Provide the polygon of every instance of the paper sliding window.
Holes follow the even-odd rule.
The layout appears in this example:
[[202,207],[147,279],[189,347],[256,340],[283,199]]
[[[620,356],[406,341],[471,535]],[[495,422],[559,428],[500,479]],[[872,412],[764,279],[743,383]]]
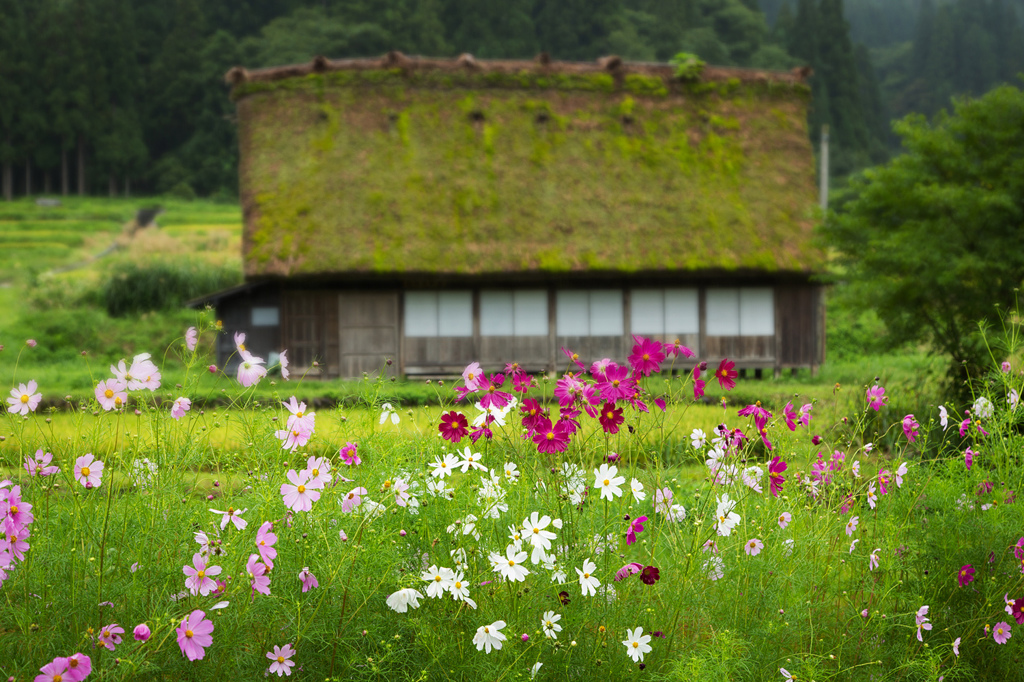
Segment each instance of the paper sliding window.
[[468,291],[411,291],[405,293],[405,335],[411,337],[470,337],[473,333],[472,293]]
[[556,328],[558,336],[618,336],[624,333],[623,299],[621,290],[564,290],[557,293]]
[[698,293],[697,289],[638,289],[631,292],[631,333],[639,335],[662,335],[668,337],[676,335],[699,334],[699,316]]
[[546,336],[548,332],[548,303],[547,292],[543,290],[483,290],[480,295],[480,330],[482,336]]
[[775,334],[774,296],[771,287],[761,288],[718,288],[708,289],[706,295],[706,313],[707,335],[712,336],[771,336]]

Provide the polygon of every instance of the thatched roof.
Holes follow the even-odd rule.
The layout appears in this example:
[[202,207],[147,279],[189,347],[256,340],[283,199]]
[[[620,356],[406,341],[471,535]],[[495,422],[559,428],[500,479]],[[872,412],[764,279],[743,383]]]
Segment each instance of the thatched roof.
[[624,63],[613,57],[591,64],[538,61],[477,61],[467,55],[451,60],[409,58],[394,52],[381,59],[328,61],[256,71],[230,70],[240,125],[240,188],[245,220],[243,246],[247,276],[412,273],[463,274],[590,271],[635,272],[748,270],[805,274],[820,267],[823,255],[811,244],[816,202],[813,158],[806,127],[807,74],[707,67],[698,79],[679,80],[669,65]]

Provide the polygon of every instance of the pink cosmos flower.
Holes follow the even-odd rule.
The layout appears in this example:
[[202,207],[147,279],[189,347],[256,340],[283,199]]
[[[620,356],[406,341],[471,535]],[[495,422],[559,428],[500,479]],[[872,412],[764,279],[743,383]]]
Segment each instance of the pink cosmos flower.
[[873,571],[874,569],[879,567],[879,563],[878,552],[881,552],[880,548],[875,548],[871,553],[869,559],[869,570]]
[[562,346],[561,350],[569,359],[573,363],[577,365],[580,370],[584,370],[585,368],[579,358],[578,354]]
[[489,408],[499,409],[507,406],[513,397],[511,393],[505,392],[499,390],[505,380],[505,376],[499,373],[493,374],[489,377],[481,373],[478,389],[484,393],[480,399],[481,407],[485,410]]
[[791,402],[787,402],[786,406],[784,407],[783,414],[787,427],[792,431],[796,430],[798,416]]
[[358,446],[356,443],[348,442],[339,451],[340,458],[349,466],[358,465],[362,463],[357,453]]
[[237,371],[237,379],[242,386],[246,388],[250,387],[267,375],[267,369],[263,366],[265,361],[261,358],[254,356],[246,352],[239,363]]
[[464,369],[462,376],[465,387],[469,392],[473,392],[479,389],[480,385],[480,381],[483,376],[483,372],[479,362],[473,362]]
[[626,535],[627,541],[627,546],[636,543],[636,535],[644,531],[643,524],[648,520],[648,516],[641,516],[628,522],[628,527]]
[[208,566],[205,557],[199,553],[195,553],[193,557],[193,566],[183,566],[183,572],[186,576],[185,587],[194,595],[206,596],[218,587],[215,581],[211,576],[219,575],[223,569],[219,566]]
[[764,546],[763,542],[759,539],[753,538],[748,540],[744,547],[744,551],[750,556],[755,556],[760,553]]
[[185,397],[180,397],[174,401],[171,411],[171,415],[174,419],[178,420],[184,416],[191,409],[191,400]]
[[91,660],[89,656],[81,653],[77,653],[67,658],[68,671],[64,679],[68,682],[80,682],[86,678],[91,672]]
[[227,511],[220,511],[212,508],[208,511],[222,515],[220,527],[224,531],[229,521],[234,524],[237,530],[243,530],[247,527],[248,522],[241,518],[241,514],[246,513],[247,509],[238,510],[230,506]]
[[196,327],[189,327],[186,331],[185,337],[186,347],[189,352],[193,352],[197,346],[198,334]]
[[277,551],[273,546],[279,538],[272,532],[273,524],[268,521],[262,524],[259,529],[257,534],[256,541],[257,549],[262,559],[270,569],[273,567],[273,561],[277,555]]
[[91,453],[88,453],[76,459],[74,470],[75,479],[85,487],[90,489],[98,487],[101,483],[102,474],[104,467],[104,462],[95,459]]
[[916,613],[915,619],[917,628],[917,637],[919,641],[923,642],[923,630],[932,630],[932,624],[928,622],[929,618],[926,617],[929,607],[924,604]]
[[288,368],[290,363],[287,357],[287,350],[282,350],[279,355],[279,363],[282,380],[288,381],[290,377],[290,372]]
[[615,574],[614,581],[620,581],[631,575],[633,575],[641,573],[644,567],[641,563],[632,562],[626,564],[619,569]]
[[1005,622],[998,622],[993,628],[993,638],[996,643],[1001,645],[1006,643],[1011,636],[1011,626]]
[[367,490],[362,487],[358,487],[348,492],[342,502],[342,511],[346,513],[350,512],[362,504],[362,496],[367,495]]
[[803,404],[800,411],[800,416],[799,423],[804,426],[808,428],[811,418],[811,411],[813,407],[813,404]]
[[246,571],[251,581],[251,589],[256,592],[270,596],[270,578],[267,574],[267,567],[263,564],[258,562],[259,555],[255,554],[251,554],[248,559],[246,566]]
[[308,567],[305,567],[299,572],[298,576],[302,584],[302,592],[305,593],[310,589],[320,586],[315,576],[310,572]]
[[41,668],[40,670],[42,674],[38,675],[34,678],[34,682],[61,682],[67,673],[68,667],[67,663],[68,659],[63,657],[55,657],[52,661]]
[[285,430],[277,430],[274,435],[282,441],[282,449],[291,450],[305,446],[312,435],[312,431],[305,429],[304,424],[297,424]]
[[394,481],[393,489],[395,500],[395,502],[398,506],[407,507],[410,496],[407,492],[410,486],[401,478],[399,478]]
[[772,495],[777,497],[782,490],[782,486],[786,479],[781,475],[788,467],[787,463],[781,460],[779,456],[775,456],[769,466],[769,476],[771,487],[771,491]]
[[115,650],[115,645],[119,644],[123,641],[121,636],[124,632],[124,629],[115,623],[102,627],[98,637],[99,644],[112,651]]
[[969,447],[965,450],[964,457],[965,465],[967,470],[970,470],[973,463],[974,456],[977,454]]
[[11,397],[6,399],[9,404],[8,411],[14,414],[27,415],[31,412],[35,411],[41,401],[42,396],[41,393],[36,393],[37,387],[36,381],[31,380],[26,384],[19,384],[18,389],[12,389],[10,393]]
[[960,587],[964,587],[973,581],[976,572],[972,565],[968,564],[963,566],[958,573],[958,583]]
[[694,396],[694,400],[699,400],[704,396],[706,387],[706,382],[701,379],[695,379],[693,387]]
[[955,654],[958,658],[960,654],[959,647],[961,640],[960,636],[954,640],[952,647]]
[[330,459],[311,456],[307,460],[307,465],[305,471],[310,475],[307,484],[307,488],[322,489],[332,481],[333,477],[330,472]]
[[874,482],[870,482],[868,488],[866,495],[870,508],[874,509],[877,503],[877,496],[874,485]]
[[779,516],[778,523],[780,529],[784,529],[788,526],[792,519],[792,515],[788,512],[784,512]]
[[640,338],[634,335],[635,344],[632,348],[632,354],[627,358],[634,372],[646,377],[660,372],[660,365],[665,359],[662,343],[648,338]]
[[853,516],[846,525],[845,531],[848,536],[852,536],[855,531],[856,531],[859,520],[859,516]]
[[146,623],[141,623],[134,628],[133,632],[133,636],[136,641],[141,641],[143,642],[148,641],[151,635],[151,631]]
[[1010,372],[1011,370],[1011,363],[1008,361],[1003,361],[1001,364],[1001,371],[1005,373]]
[[532,398],[523,401],[520,407],[520,411],[522,416],[522,425],[532,434],[537,432],[537,428],[542,422],[545,417],[543,409],[537,400]]
[[286,408],[290,413],[286,425],[286,429],[300,428],[311,433],[315,430],[315,413],[307,411],[306,403],[297,401],[296,396],[291,396],[288,402],[282,402],[282,406]]
[[95,396],[102,408],[106,411],[117,409],[121,409],[125,404],[127,400],[126,383],[116,379],[108,379],[98,384],[95,390]]
[[45,477],[59,473],[60,469],[58,467],[50,465],[52,458],[52,453],[45,452],[41,449],[36,451],[34,458],[26,456],[24,467],[30,476],[41,476]]
[[635,381],[630,376],[630,370],[626,367],[620,366],[610,361],[603,374],[596,377],[597,381],[595,387],[600,393],[600,397],[607,402],[613,402],[630,398],[634,392]]
[[670,488],[666,487],[660,489],[656,489],[653,498],[653,505],[655,513],[670,514],[673,501],[673,492]]
[[236,347],[236,349],[240,356],[244,358],[250,354],[245,345],[246,334],[243,332],[236,332],[233,336]]
[[908,473],[907,463],[903,461],[894,473],[894,476],[896,480],[897,488],[901,487],[903,482],[903,477]]
[[687,358],[692,358],[695,354],[691,349],[681,344],[680,339],[676,339],[672,342],[666,342],[664,346],[664,350],[666,357],[670,355],[677,359],[680,354]]
[[273,646],[273,652],[267,652],[266,657],[272,661],[268,672],[277,674],[279,677],[283,675],[290,676],[291,672],[291,668],[295,664],[290,659],[295,653],[290,644],[287,644],[283,647]]
[[311,511],[312,503],[320,498],[320,492],[316,489],[307,486],[309,479],[309,472],[305,471],[297,472],[293,469],[287,472],[287,477],[291,484],[282,484],[280,490],[284,505],[294,511]]
[[736,384],[735,380],[738,376],[738,371],[734,370],[735,363],[724,357],[720,362],[715,374],[715,378],[719,381],[721,387],[727,391],[732,390]]
[[884,405],[887,399],[884,395],[885,389],[880,386],[876,385],[867,389],[866,396],[869,406],[877,411]]
[[453,443],[459,443],[469,432],[467,418],[462,414],[453,410],[442,415],[438,429],[443,438]]
[[212,633],[215,628],[213,622],[206,619],[204,611],[196,609],[189,616],[181,622],[180,626],[176,629],[178,643],[183,655],[191,661],[204,659],[205,648],[212,645]]
[[908,414],[903,419],[902,423],[903,431],[909,442],[915,442],[919,425],[913,414]]
[[514,391],[525,394],[534,386],[533,377],[521,371],[512,375],[513,385]]

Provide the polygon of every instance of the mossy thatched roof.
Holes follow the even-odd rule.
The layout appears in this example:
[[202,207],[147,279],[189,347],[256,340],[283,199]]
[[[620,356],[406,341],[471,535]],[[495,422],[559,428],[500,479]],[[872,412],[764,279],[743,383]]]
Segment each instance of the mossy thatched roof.
[[810,239],[816,212],[815,172],[806,126],[807,90],[802,74],[709,68],[698,78],[682,82],[668,65],[628,64],[611,57],[594,64],[412,59],[393,53],[380,60],[315,61],[311,64],[250,72],[234,68],[228,75],[237,104],[240,130],[240,187],[245,219],[243,249],[247,276],[346,273],[431,273],[464,274],[595,271],[642,272],[745,270],[804,273],[819,269],[823,258]]

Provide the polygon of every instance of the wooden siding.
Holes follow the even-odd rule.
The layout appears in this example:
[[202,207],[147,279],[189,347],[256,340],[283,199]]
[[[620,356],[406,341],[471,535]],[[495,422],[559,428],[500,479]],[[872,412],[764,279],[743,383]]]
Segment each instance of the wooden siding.
[[[338,298],[338,313],[340,348],[340,377],[360,377],[364,374],[382,370],[393,376],[398,372],[399,336],[399,294],[395,291],[369,292],[359,291],[342,291]],[[392,360],[392,365],[385,365],[388,359]]]
[[233,373],[237,368],[239,360],[234,341],[235,332],[246,333],[245,347],[254,355],[268,361],[272,352],[279,351],[281,347],[280,326],[265,326],[253,327],[252,322],[252,308],[257,307],[278,307],[280,317],[280,296],[276,290],[266,290],[253,293],[247,297],[240,297],[218,306],[217,310],[218,318],[223,324],[224,333],[218,335],[216,345],[217,365],[229,373]]
[[[282,339],[295,373],[307,373],[312,376],[341,377],[338,308],[339,293],[335,291],[317,291],[291,290],[282,293],[281,319]],[[314,361],[320,364],[319,368],[310,369]]]

